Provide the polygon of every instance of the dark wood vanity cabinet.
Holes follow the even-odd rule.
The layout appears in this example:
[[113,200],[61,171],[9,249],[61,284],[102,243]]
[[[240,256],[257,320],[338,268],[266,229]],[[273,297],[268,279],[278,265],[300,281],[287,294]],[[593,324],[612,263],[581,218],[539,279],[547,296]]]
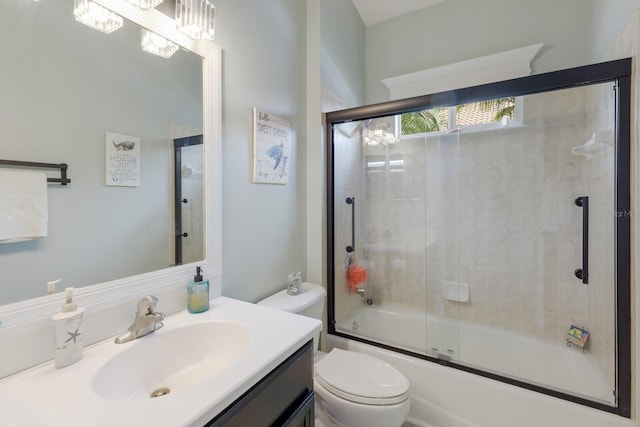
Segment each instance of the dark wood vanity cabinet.
[[231,427],[314,427],[313,359],[313,348],[311,340],[288,358],[245,393],[232,404],[204,426],[208,427],[220,426]]

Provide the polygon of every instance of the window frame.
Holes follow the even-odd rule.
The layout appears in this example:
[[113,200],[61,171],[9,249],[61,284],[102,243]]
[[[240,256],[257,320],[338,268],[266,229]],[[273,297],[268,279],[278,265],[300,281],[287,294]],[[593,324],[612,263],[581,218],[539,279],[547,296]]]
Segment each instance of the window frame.
[[501,121],[495,121],[487,123],[482,123],[470,125],[457,125],[457,105],[446,107],[448,112],[448,121],[449,129],[445,130],[407,134],[402,134],[402,115],[407,113],[398,114],[395,118],[396,136],[399,140],[418,137],[435,136],[453,132],[457,130],[465,132],[478,132],[495,130],[520,127],[525,126],[524,113],[524,96],[515,96],[514,118],[509,120],[505,123]]

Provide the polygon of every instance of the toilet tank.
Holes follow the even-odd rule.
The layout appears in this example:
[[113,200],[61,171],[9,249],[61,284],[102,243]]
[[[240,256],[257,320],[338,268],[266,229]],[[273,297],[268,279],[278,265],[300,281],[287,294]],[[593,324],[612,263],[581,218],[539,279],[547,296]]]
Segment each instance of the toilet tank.
[[319,285],[307,282],[303,282],[300,287],[300,292],[295,295],[291,295],[287,294],[286,289],[258,302],[257,304],[267,306],[272,308],[297,314],[322,320],[322,315],[324,307],[326,292],[325,288]]

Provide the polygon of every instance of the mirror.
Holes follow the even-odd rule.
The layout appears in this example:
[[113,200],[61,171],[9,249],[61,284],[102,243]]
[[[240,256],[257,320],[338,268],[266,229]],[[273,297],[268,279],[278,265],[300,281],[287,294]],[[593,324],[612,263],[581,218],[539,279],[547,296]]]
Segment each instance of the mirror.
[[[0,45],[4,56],[0,70],[0,94],[0,159],[69,164],[70,185],[48,184],[48,236],[42,239],[0,244],[1,281],[0,305],[46,295],[46,281],[62,279],[61,287],[80,287],[164,269],[175,263],[174,139],[203,134],[203,63],[200,55],[181,49],[167,60],[140,49],[140,27],[126,19],[123,27],[110,34],[104,34],[73,20],[73,1],[47,2],[5,0],[0,5]],[[139,186],[106,186],[106,155],[109,145],[108,132],[140,138]],[[203,247],[202,232],[192,233]],[[44,172],[55,177],[55,171],[30,169]]]

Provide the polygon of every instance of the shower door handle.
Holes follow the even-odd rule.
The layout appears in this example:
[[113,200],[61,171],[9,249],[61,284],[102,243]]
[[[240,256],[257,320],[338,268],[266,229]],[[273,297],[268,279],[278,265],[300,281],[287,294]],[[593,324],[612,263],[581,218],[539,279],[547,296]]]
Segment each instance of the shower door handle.
[[349,197],[345,199],[346,203],[351,205],[351,245],[346,246],[346,252],[351,253],[355,251],[355,197]]
[[583,208],[582,231],[582,268],[576,269],[574,273],[577,278],[582,280],[582,284],[588,284],[588,280],[589,276],[588,271],[588,252],[589,244],[588,246],[589,228],[589,196],[582,196],[575,199],[574,204]]

